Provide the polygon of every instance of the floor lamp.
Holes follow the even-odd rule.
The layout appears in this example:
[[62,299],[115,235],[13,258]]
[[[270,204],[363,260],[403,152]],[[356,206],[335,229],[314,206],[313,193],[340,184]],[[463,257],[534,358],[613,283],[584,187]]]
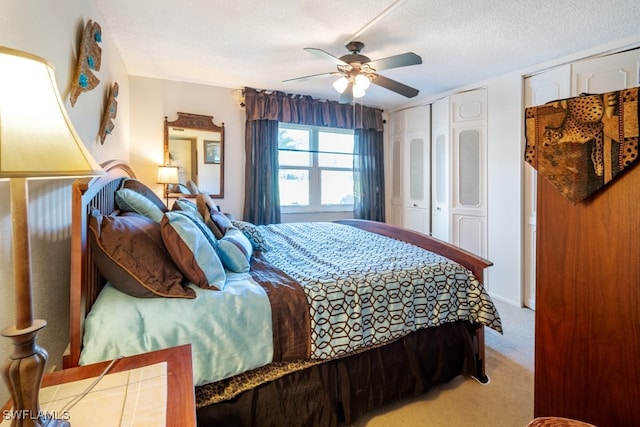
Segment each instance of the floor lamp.
[[39,410],[39,392],[47,358],[47,352],[36,344],[36,333],[47,325],[45,320],[33,318],[28,214],[28,192],[27,179],[49,179],[99,175],[103,171],[88,152],[72,126],[58,92],[53,67],[44,59],[27,53],[0,46],[0,179],[9,178],[10,184],[13,266],[15,297],[16,324],[3,330],[2,335],[13,340],[13,351],[2,367],[2,375],[12,397],[13,407],[11,426],[69,426],[69,421],[53,419]]

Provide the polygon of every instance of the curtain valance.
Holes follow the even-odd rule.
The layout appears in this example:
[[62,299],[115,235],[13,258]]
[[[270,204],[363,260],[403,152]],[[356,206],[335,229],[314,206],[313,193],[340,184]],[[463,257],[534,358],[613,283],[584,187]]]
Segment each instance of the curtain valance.
[[285,94],[284,92],[276,91],[271,92],[258,90],[250,88],[245,88],[244,93],[246,116],[247,121],[262,120],[275,120],[279,122],[350,129],[370,129],[382,132],[384,127],[382,110],[361,105],[343,104],[333,101],[315,99],[308,95]]

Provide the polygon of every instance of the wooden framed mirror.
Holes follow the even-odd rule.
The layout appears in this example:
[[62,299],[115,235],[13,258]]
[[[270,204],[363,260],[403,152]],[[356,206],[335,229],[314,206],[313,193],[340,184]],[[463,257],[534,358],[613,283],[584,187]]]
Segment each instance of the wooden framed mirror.
[[194,189],[193,182],[199,191],[208,193],[212,198],[224,198],[224,123],[220,126],[215,124],[212,116],[178,112],[178,118],[173,121],[164,120],[164,164],[178,166],[179,176],[179,185],[173,185],[169,192],[169,197],[195,197]]

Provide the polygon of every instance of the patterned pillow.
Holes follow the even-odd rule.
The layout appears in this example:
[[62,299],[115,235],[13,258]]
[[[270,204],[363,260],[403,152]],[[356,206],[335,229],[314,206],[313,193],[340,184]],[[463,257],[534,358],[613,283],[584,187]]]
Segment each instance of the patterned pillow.
[[136,213],[127,213],[115,216],[103,216],[96,210],[90,219],[90,241],[96,265],[103,276],[117,289],[131,296],[143,298],[165,297],[196,298],[193,289],[182,286],[183,276],[165,248],[162,239],[159,224],[144,216]]
[[269,244],[257,227],[253,224],[248,222],[242,221],[237,221],[233,220],[235,221],[231,221],[232,225],[242,231],[244,235],[248,238],[252,245],[254,249],[259,251],[266,252],[270,249]]
[[155,203],[144,195],[138,192],[128,188],[121,188],[115,192],[115,201],[121,211],[126,212],[134,212],[147,217],[158,223],[160,223],[164,214],[164,211],[158,207]]
[[233,228],[228,228],[223,238],[218,241],[218,252],[223,265],[228,269],[234,272],[248,272],[250,269],[250,260],[253,249],[251,243],[239,229]]
[[161,223],[161,231],[163,242],[174,261],[186,277],[193,283],[202,288],[220,290],[224,289],[226,277],[225,271],[216,251],[217,241],[206,225],[193,213],[186,211],[170,211],[164,214]]

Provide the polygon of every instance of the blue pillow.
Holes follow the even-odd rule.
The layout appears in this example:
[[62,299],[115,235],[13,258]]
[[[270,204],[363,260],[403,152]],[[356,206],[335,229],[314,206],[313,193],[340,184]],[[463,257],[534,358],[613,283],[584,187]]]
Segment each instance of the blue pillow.
[[164,202],[158,196],[154,191],[145,184],[139,180],[135,178],[124,178],[120,186],[121,189],[126,188],[134,191],[140,194],[148,199],[156,205],[160,209],[165,213],[168,209]]
[[225,234],[218,242],[218,252],[223,265],[228,269],[234,272],[248,272],[250,269],[250,260],[253,249],[251,242],[247,238],[238,228],[228,228]]
[[176,199],[173,206],[172,210],[177,210],[188,211],[196,214],[200,219],[205,220],[199,212],[196,203],[186,198],[181,197]]
[[160,223],[164,215],[163,210],[159,208],[156,204],[144,195],[129,188],[121,188],[115,192],[115,200],[119,209],[124,212],[135,212],[153,220],[158,223]]
[[162,239],[173,260],[182,272],[191,282],[204,289],[223,290],[226,280],[226,273],[216,251],[217,241],[204,222],[191,212],[187,211],[170,211],[165,213],[161,221],[161,229]]

